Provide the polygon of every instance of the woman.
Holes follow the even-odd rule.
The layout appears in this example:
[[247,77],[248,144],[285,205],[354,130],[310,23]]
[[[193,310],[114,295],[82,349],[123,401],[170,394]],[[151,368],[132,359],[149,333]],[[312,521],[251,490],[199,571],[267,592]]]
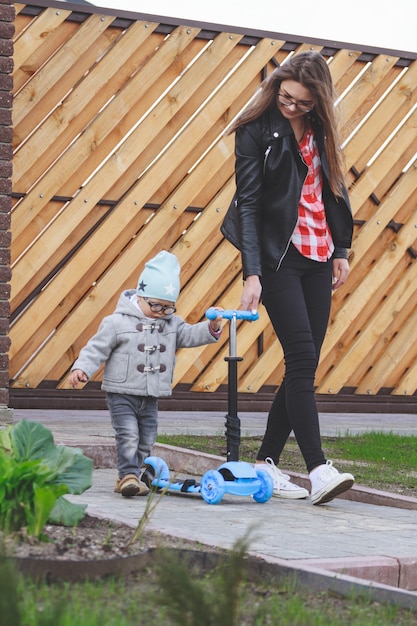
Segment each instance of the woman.
[[256,310],[261,297],[284,352],[285,376],[270,410],[265,435],[256,459],[274,478],[274,495],[286,498],[305,498],[309,491],[295,485],[277,467],[281,453],[292,430],[307,466],[311,483],[311,499],[314,505],[327,502],[353,485],[354,477],[348,473],[340,474],[324,456],[321,444],[318,414],[314,393],[314,379],[329,318],[332,290],[344,284],[349,272],[347,249],[352,243],[353,223],[349,200],[344,183],[334,107],[334,89],[327,63],[318,52],[305,52],[291,57],[265,80],[251,105],[237,119],[229,132],[236,132],[235,153],[236,195],[222,226],[222,233],[241,250],[244,284],[241,305],[244,310]]

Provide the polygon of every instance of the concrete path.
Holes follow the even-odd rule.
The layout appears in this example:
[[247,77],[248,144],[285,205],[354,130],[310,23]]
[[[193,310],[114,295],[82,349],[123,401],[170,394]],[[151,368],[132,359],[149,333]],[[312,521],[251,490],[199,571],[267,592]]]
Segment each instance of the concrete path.
[[[92,437],[99,440],[106,438],[113,439],[113,432],[107,411],[38,410],[14,409],[14,419],[35,419],[50,427],[58,434],[69,439],[76,438]],[[320,420],[322,436],[336,436],[348,433],[353,434],[372,431],[391,431],[397,434],[412,435],[417,435],[417,416],[410,414],[374,414],[320,413]],[[159,416],[159,434],[166,434],[223,435],[225,428],[225,415],[208,412],[182,412],[160,411]],[[242,436],[263,435],[267,419],[267,413],[257,412],[240,414]]]

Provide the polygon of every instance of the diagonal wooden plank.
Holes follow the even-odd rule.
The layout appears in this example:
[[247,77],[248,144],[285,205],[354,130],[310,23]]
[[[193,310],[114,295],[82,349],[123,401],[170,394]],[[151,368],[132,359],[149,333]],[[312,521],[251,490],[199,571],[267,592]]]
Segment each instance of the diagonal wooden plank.
[[[382,386],[381,381],[385,381],[396,369],[402,374],[410,365],[415,362],[417,354],[417,312],[415,309],[412,314],[399,331],[392,339],[377,362],[373,364],[356,389],[356,394],[364,394],[371,395],[377,393]],[[417,388],[417,384],[415,382],[411,388],[412,392]]]
[[417,168],[410,168],[404,175],[399,178],[398,182],[389,193],[385,196],[384,200],[375,210],[372,216],[361,228],[354,240],[353,245],[353,253],[352,270],[355,266],[355,263],[359,262],[365,256],[367,251],[380,237],[382,233],[389,223],[394,220],[402,205],[416,198],[417,182]]
[[45,42],[37,48],[22,66],[15,73],[13,77],[13,91],[15,98],[21,91],[58,50],[70,39],[78,28],[79,24],[70,20],[62,23],[59,29],[55,29],[47,38]]
[[[119,258],[117,262],[118,268],[124,267],[131,272],[133,267],[137,267],[140,262],[139,259],[143,262],[150,256],[157,252],[159,248],[166,247],[163,243],[161,238],[166,237],[164,233],[166,229],[174,240],[178,237],[180,233],[176,234],[175,226],[178,224],[178,215],[176,210],[172,213],[171,224],[171,228],[167,230],[168,223],[166,214],[163,214],[163,207],[150,223],[153,233],[150,232],[148,227],[143,239],[139,238],[136,239],[135,248],[130,250],[129,254]],[[96,286],[87,297],[86,307],[79,308],[78,311],[73,313],[73,318],[78,318],[78,329],[82,328],[89,316],[87,314],[88,309],[93,310],[96,316],[101,314],[100,300],[97,295],[93,297],[93,292],[98,290]],[[120,275],[126,275],[126,269],[117,271],[113,267],[112,279],[113,281],[111,289],[108,282],[103,286],[102,299],[103,304],[108,307],[109,301],[109,294],[114,294],[119,292],[121,288],[120,283]],[[213,176],[215,176],[215,168],[222,168],[222,161],[218,158],[220,154],[225,154],[225,145],[220,152],[213,151],[206,157],[209,169],[213,169]],[[221,220],[221,215],[217,211],[217,201],[212,208],[212,216],[209,222],[217,238],[220,239],[220,233],[218,229],[219,220]],[[181,189],[181,193],[177,192],[175,198],[171,199],[175,202],[182,202],[187,206],[185,194],[187,186],[192,188],[191,176],[187,181],[187,184]],[[13,361],[13,367],[21,367],[21,358],[27,358],[28,354],[27,350],[28,346],[24,343],[22,347],[23,349],[18,356],[14,355]],[[22,327],[20,331],[13,326],[11,330],[12,336],[17,338],[13,340],[13,351],[18,348],[18,343],[21,339],[20,332],[24,332]],[[66,283],[75,275],[74,268],[70,269],[65,268],[59,278]],[[60,352],[57,349],[57,338],[54,336],[54,348],[51,354],[47,355],[46,362],[51,366],[55,357]],[[182,258],[184,269],[190,260],[189,251],[191,246],[182,246],[183,251]],[[36,318],[39,300],[31,308],[31,315],[33,321]],[[53,326],[48,327],[47,323],[42,323],[42,328],[39,332],[43,333],[53,329]],[[83,251],[80,250],[78,263],[83,264]],[[228,199],[227,206],[232,192],[227,189],[224,192]],[[39,363],[37,359],[33,364],[36,371],[39,371]],[[127,283],[130,287],[136,280],[137,276],[133,275],[131,284]],[[232,147],[230,139],[228,138],[229,150],[232,154]],[[65,334],[65,328],[60,328],[59,335]],[[70,335],[69,340],[74,346],[74,337]],[[196,170],[194,177],[199,179],[199,175]],[[187,273],[185,269],[184,274],[185,281],[187,278]],[[187,314],[187,307],[183,308],[184,314]],[[81,348],[86,339],[84,338],[79,348]],[[51,294],[53,297],[57,295],[53,290]],[[42,306],[38,312],[42,315]],[[27,383],[27,379],[23,379],[25,386]],[[216,230],[212,225],[216,222]],[[158,246],[158,236],[161,243]],[[133,262],[136,253],[136,263]],[[94,326],[98,325],[97,319]],[[105,310],[101,313],[105,315]],[[15,334],[16,329],[18,334]]]
[[[96,133],[107,134],[109,128],[114,127],[117,134],[123,126],[123,122],[119,123],[117,113],[121,116],[124,111],[131,111],[131,100],[127,99],[124,103],[115,102],[116,108],[107,107],[102,119],[85,135],[83,141],[85,156],[78,141],[69,149],[62,159],[63,163],[58,162],[57,167],[52,168],[45,177],[15,209],[12,215],[12,219],[15,236],[12,248],[12,258],[16,259],[33,240],[34,232],[33,221],[39,231],[46,228],[45,219],[49,217],[47,198],[54,193],[58,181],[65,180],[66,172],[73,170],[78,161],[88,157],[92,150],[95,152],[95,140],[100,141]],[[53,228],[60,230],[62,235],[69,234],[71,230],[70,224],[73,223],[74,233],[79,239],[90,225],[90,220],[94,221],[95,204],[91,202],[77,203],[73,202],[68,210],[71,216],[75,217],[74,212],[77,208],[78,214],[75,220],[69,220],[67,215],[62,216],[63,228],[56,224]],[[67,250],[63,242],[60,246],[55,246],[56,255],[64,256]],[[173,37],[174,48],[170,54],[175,58],[178,47]],[[95,202],[100,199],[103,189],[98,186]],[[143,145],[140,140],[136,145],[137,150],[143,149]],[[140,98],[140,93],[136,88],[134,98]],[[127,113],[133,125],[135,112],[133,111],[132,117]],[[47,236],[53,236],[48,231]],[[32,254],[38,255],[34,250]],[[120,175],[119,170],[115,175]],[[39,255],[38,262],[42,259]],[[160,129],[155,128],[155,132]],[[68,245],[72,245],[69,240]]]
[[15,3],[15,7],[16,15],[17,15],[25,8],[26,4],[24,3]]
[[[348,386],[357,386],[366,371],[379,360],[385,351],[387,344],[409,316],[411,303],[415,300],[417,289],[417,266],[415,262],[394,287],[375,313],[368,321],[366,326],[350,345],[341,358],[338,359],[330,373],[320,381],[320,385],[317,390],[318,393],[338,393],[348,380]],[[385,379],[382,376],[379,382]]]
[[[413,394],[417,391],[417,369],[416,346],[414,340],[413,350],[414,348],[414,354],[411,365],[407,369],[403,374],[399,376],[395,382],[395,386],[392,391],[392,395],[398,395],[409,396]],[[410,347],[410,341],[409,344]]]
[[[127,223],[135,218],[137,207],[144,206],[139,196],[150,193],[146,186],[155,187],[158,183],[160,174],[170,172],[175,166],[175,161],[169,153],[165,153],[140,181],[138,188],[134,188],[120,204],[116,216],[111,216],[94,235],[89,242],[97,256],[104,254],[109,237],[114,238],[116,232],[120,232]],[[182,138],[183,146],[189,146],[198,142],[207,124],[213,123],[232,102],[236,86],[245,81],[249,81],[251,75],[247,66],[239,68],[221,88],[224,98],[213,99],[206,105],[203,125],[194,120],[188,127]],[[55,309],[51,300],[62,300],[74,282],[75,276],[73,272],[68,272],[64,269],[56,279],[63,285],[64,291],[56,287],[45,290],[31,308],[32,318],[38,320],[39,333],[48,336],[48,328],[45,322],[45,313]],[[144,259],[148,257],[146,253],[161,236],[161,231],[156,218],[164,219],[165,228],[176,220],[178,216],[186,207],[176,204],[163,207],[147,227],[147,237],[140,249]],[[251,71],[256,72],[265,62],[265,57],[271,55],[271,42],[263,39],[251,55]],[[27,335],[25,327],[21,325],[21,320],[17,320],[10,331],[14,337],[13,341],[15,356],[11,361],[12,367],[18,351],[24,354],[26,348],[25,339]],[[107,278],[114,279],[116,263],[100,282],[106,304],[112,291],[104,286]],[[22,378],[16,382],[17,386],[28,385],[33,386],[33,381],[22,373]],[[128,267],[132,267],[131,257],[126,251],[121,259]],[[36,380],[42,379],[42,371],[38,362],[33,375]],[[89,255],[89,246],[84,246],[77,255],[78,260],[85,254]],[[80,268],[88,268],[88,261],[79,263]],[[100,311],[95,297],[95,313]],[[128,275],[119,271],[116,275],[117,279],[122,275]],[[121,219],[123,208],[125,212],[125,221]],[[156,237],[150,234],[151,230],[156,230]],[[113,286],[113,294],[116,285],[120,284],[118,279]],[[103,235],[103,229],[109,230],[108,235]],[[51,359],[45,359],[45,364],[50,364]],[[54,343],[53,339],[48,342],[48,347]],[[45,353],[46,347],[44,346],[41,353]],[[132,205],[136,211],[132,215]],[[46,297],[48,304],[42,302]],[[29,367],[33,371],[33,362]],[[180,155],[182,150],[176,150]],[[75,277],[79,280],[79,274]],[[20,368],[17,365],[15,371]]]
[[[362,55],[360,50],[342,49],[337,51],[333,58],[329,60],[329,68],[335,88],[336,94],[341,95],[345,90],[350,81],[350,74],[352,70],[356,74],[359,70],[358,58]],[[346,79],[348,82],[346,85]]]
[[[132,133],[116,153],[104,164],[99,173],[90,180],[70,204],[67,210],[60,215],[48,229],[48,248],[44,242],[45,236],[33,246],[13,267],[12,303],[27,286],[29,276],[35,271],[39,271],[49,259],[49,251],[58,249],[70,237],[73,230],[77,230],[79,224],[89,212],[93,211],[95,205],[110,184],[121,175],[132,158],[132,154],[136,155],[143,144],[147,144],[164,126],[202,81],[207,79],[207,73],[201,74],[197,61],[175,87],[175,102],[172,102],[172,93],[161,101],[158,116],[158,126],[154,124],[154,115],[145,119],[143,123]],[[191,146],[196,145],[204,134],[207,124],[212,124],[233,101],[234,87],[243,69],[239,68],[232,78],[221,87],[221,91],[225,94],[223,99],[212,99],[200,114],[199,119],[188,125],[175,145],[175,151],[165,152],[147,174],[147,180],[151,176],[154,191],[156,182],[174,170],[184,150],[189,150]],[[118,224],[115,232],[119,232],[119,224],[126,226],[132,219],[131,211],[147,203],[148,197],[143,197],[143,176],[118,206]],[[264,62],[265,53],[271,51],[271,43],[263,39],[251,56],[254,62],[258,58]],[[226,43],[233,44],[229,38],[221,38],[216,50],[219,55],[223,55]],[[120,218],[123,211],[128,211],[127,222]],[[210,50],[210,60],[214,64],[214,50]],[[202,56],[198,60],[204,62]]]
[[49,115],[21,147],[17,147],[14,156],[13,181],[15,190],[30,188],[83,130],[89,126],[104,105],[109,102],[130,78],[144,57],[146,58],[157,43],[151,36],[157,25],[156,23],[146,23],[136,22],[126,32],[92,69],[78,83],[55,111],[53,115]]
[[[93,155],[96,151],[96,146],[102,145],[109,133],[115,130],[115,136],[109,150],[113,150],[124,136],[129,133],[138,117],[131,118],[130,111],[141,117],[151,105],[153,100],[160,96],[160,90],[168,86],[160,78],[177,59],[180,52],[192,42],[199,30],[190,28],[186,34],[180,27],[158,50],[158,54],[147,62],[126,86],[100,114],[77,142],[73,143],[61,158],[32,189],[30,195],[23,199],[14,210],[12,214],[12,228],[15,234],[12,250],[12,260],[16,258],[30,242],[33,235],[29,236],[27,230],[33,220],[39,220],[43,229],[48,225],[42,218],[42,213],[50,198],[56,194],[66,194],[71,196],[76,190],[68,190],[63,184],[82,163],[85,177],[92,173],[90,162],[96,163]],[[71,213],[79,209],[80,215],[76,221],[81,223],[88,207],[93,211],[94,203],[71,204]],[[139,152],[144,149],[144,142],[137,130],[136,150]],[[95,198],[95,202],[102,198],[105,190],[100,182]],[[106,171],[116,169],[111,175],[110,183],[120,175],[119,169],[109,166]],[[157,90],[152,92],[152,87],[156,84]],[[127,125],[124,124],[124,119],[127,115]],[[158,132],[159,128],[155,126],[154,133]],[[105,160],[105,154],[102,154],[101,161]],[[142,97],[145,101],[140,109]],[[88,187],[88,193],[91,199],[90,187]]]
[[415,152],[415,148],[417,136],[417,110],[415,110],[398,132],[391,140],[384,150],[371,165],[367,167],[365,171],[351,190],[349,194],[354,215],[356,215],[361,207],[373,193],[378,197],[382,197],[401,175],[402,170]]
[[13,111],[13,119],[15,127],[19,128],[20,123],[30,109],[31,115],[40,121],[41,110],[38,111],[38,105],[54,107],[67,92],[76,68],[79,68],[79,78],[87,68],[83,68],[83,57],[94,44],[95,40],[103,33],[114,20],[114,16],[107,16],[91,15],[74,33],[68,42],[52,57],[50,61],[33,76],[29,84],[21,90],[15,99]]
[[258,392],[272,377],[274,386],[278,386],[281,382],[285,372],[285,367],[282,348],[276,336],[271,343],[260,356],[253,365],[239,381],[238,390],[243,393],[249,393],[253,394]]
[[[221,263],[228,268],[227,275],[222,277],[222,283],[219,291],[221,296],[215,298],[212,303],[213,306],[223,306],[223,308],[238,308],[238,291],[236,282],[229,283],[231,277],[240,272],[240,261],[238,251],[225,241],[223,241],[219,249],[221,249]],[[174,385],[181,381],[188,381],[193,382],[197,379],[204,368],[212,359],[212,351],[209,351],[210,346],[205,346],[189,350],[179,350],[177,354],[177,362],[174,374]],[[216,353],[223,350],[228,337],[228,327],[226,323],[220,342],[216,345]],[[187,292],[183,293],[183,301],[188,302]],[[219,356],[215,361],[221,361]],[[204,367],[200,365],[204,362]],[[185,263],[184,268],[188,267]]]
[[37,49],[41,45],[45,42],[52,32],[56,29],[65,21],[72,11],[62,9],[58,10],[51,7],[45,9],[40,15],[33,19],[29,26],[15,41],[13,57],[14,61],[14,75]]
[[362,119],[363,114],[369,110],[375,100],[375,91],[380,81],[390,72],[392,68],[398,60],[398,57],[387,57],[387,55],[379,55],[368,65],[363,73],[351,88],[347,91],[340,104],[343,112],[343,119],[349,120],[349,128],[345,127],[345,132],[350,134]]
[[[210,97],[212,93],[231,71],[239,65],[245,52],[244,46],[236,45],[223,54],[223,57],[212,71],[208,73],[207,78],[191,96],[186,103],[170,121],[170,129],[176,129],[178,133],[195,115],[205,100]],[[192,149],[185,151],[181,166],[176,168],[170,177],[161,180],[161,186],[157,193],[164,198],[172,192],[189,170],[193,168],[204,152],[217,138],[224,128],[224,121],[206,128],[206,132],[199,143]],[[166,133],[158,133],[142,152],[135,161],[131,163],[122,176],[108,192],[110,197],[121,197],[128,188],[135,184],[139,173],[144,171],[157,155],[166,149],[167,142]],[[250,98],[248,91],[251,87],[245,87],[241,93],[236,93],[233,108],[237,109],[245,97]],[[201,72],[206,71],[201,66]],[[259,77],[257,77],[257,86],[259,83]]]
[[417,81],[417,63],[415,62],[407,69],[402,78],[387,95],[375,111],[364,123],[358,132],[347,144],[343,150],[347,168],[349,169],[354,165],[358,171],[362,171],[367,163],[376,153],[386,139],[394,130],[409,112],[416,101]]
[[393,267],[401,260],[408,247],[413,245],[415,237],[415,226],[417,218],[417,212],[416,210],[411,214],[409,219],[396,236],[396,244],[384,251],[377,264],[364,275],[362,283],[358,287],[346,300],[344,304],[336,313],[328,330],[322,349],[322,360],[332,351],[342,335],[344,329],[350,325],[355,325],[355,321],[362,311],[373,298],[375,294],[387,280]]
[[[70,281],[74,281],[70,290],[66,298],[66,306],[70,309],[76,303],[77,293],[77,289],[79,289],[80,281],[77,277],[77,272],[72,265],[68,268],[64,268],[57,278],[58,283],[62,280],[64,285],[68,285]],[[212,172],[212,176],[215,177],[217,168],[223,168],[222,158],[227,154],[226,148],[227,144],[230,157],[232,153],[231,138],[227,138],[226,145],[222,146],[219,151],[213,150],[206,158],[207,168]],[[13,367],[20,368],[22,364],[21,360],[27,358],[29,347],[27,342],[22,343],[23,356],[21,352],[18,359],[16,356],[16,350],[19,351],[19,343],[23,329],[17,331],[17,336],[13,335],[16,331],[14,324],[11,331],[13,338],[12,359]],[[197,169],[193,175],[188,178],[186,182],[171,200],[175,206],[175,204],[186,207],[189,203],[189,193],[188,189],[193,189],[192,178],[202,179]],[[86,278],[90,285],[95,278],[94,273],[95,269],[91,262],[89,251],[80,250],[73,262],[82,266],[84,272],[88,270]],[[50,321],[48,326],[44,317],[40,332],[48,334],[55,328],[63,314],[63,307],[58,305],[58,301],[53,306],[48,317]],[[148,228],[146,239],[148,241],[161,235],[168,226],[168,223],[162,209],[151,223],[155,235],[151,235]],[[43,316],[46,312],[47,302],[42,306],[40,301],[46,297],[48,301],[48,294],[46,290],[31,307],[31,316],[32,320],[36,319],[38,315]],[[180,212],[175,210],[172,215],[170,233],[175,237],[175,232],[174,228],[178,223]],[[147,249],[142,243],[141,251],[144,256],[144,260],[146,260],[146,254],[151,255],[151,249]],[[108,246],[107,249],[103,249],[103,255],[113,254]],[[57,295],[55,288],[50,295],[54,297]],[[117,240],[112,243],[117,249]],[[140,215],[136,214],[136,224]],[[108,289],[105,297],[108,301]],[[115,290],[119,290],[118,284]],[[28,331],[27,326],[23,325]]]
[[[99,289],[96,284],[87,296],[86,306],[73,313],[71,317],[80,318],[77,323],[79,329],[85,325],[85,321],[92,315],[86,311],[94,311],[94,316],[100,316],[103,307],[109,306],[109,294],[114,295],[120,291],[120,276],[128,277],[130,272],[159,249],[161,240],[167,231],[173,238],[179,238],[174,229],[180,215],[188,205],[186,194],[188,185],[192,186],[191,175],[187,182],[158,212],[147,226],[144,237],[139,237],[134,241],[135,246],[118,259],[111,269],[112,288],[107,282],[101,286],[102,292],[101,301],[95,293]],[[31,321],[39,326],[37,333],[40,346],[60,321],[55,315],[59,314],[62,318],[63,288],[67,293],[67,298],[71,298],[73,291],[78,288],[81,271],[88,276],[90,284],[94,279],[94,274],[91,274],[91,252],[89,246],[85,246],[77,252],[72,263],[64,268],[56,278],[53,289],[46,289],[30,307]],[[12,326],[11,371],[16,372],[23,366],[30,353],[29,338],[33,336],[23,318],[19,318]],[[116,228],[121,229],[121,216],[117,215],[114,220],[108,220],[104,226],[108,234],[102,232],[92,237],[92,248],[99,257],[108,253],[108,241],[115,240]],[[221,142],[218,150],[214,149],[206,156],[206,167],[215,175],[216,169],[223,166],[222,157],[228,154],[232,155],[232,143],[230,137],[224,146]],[[137,222],[138,216],[137,207],[133,215],[127,206],[127,219]],[[197,169],[193,175],[199,178],[199,173]],[[48,357],[46,361],[52,362],[54,357]],[[70,336],[69,341],[73,344],[74,338]],[[132,281],[137,278],[132,275]]]

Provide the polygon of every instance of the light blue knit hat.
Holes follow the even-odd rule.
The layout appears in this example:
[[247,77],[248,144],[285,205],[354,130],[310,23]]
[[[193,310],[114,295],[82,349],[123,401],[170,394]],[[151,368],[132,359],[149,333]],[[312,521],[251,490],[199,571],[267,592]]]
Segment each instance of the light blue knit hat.
[[139,278],[137,292],[139,296],[159,299],[172,302],[176,302],[180,291],[180,265],[175,255],[163,250],[150,260],[146,262],[145,267]]

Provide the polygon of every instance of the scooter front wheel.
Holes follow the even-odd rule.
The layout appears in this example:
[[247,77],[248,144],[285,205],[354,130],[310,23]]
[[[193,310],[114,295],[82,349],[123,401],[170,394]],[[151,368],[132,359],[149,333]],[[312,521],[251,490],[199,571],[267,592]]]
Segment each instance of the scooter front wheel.
[[223,477],[219,471],[215,470],[208,470],[203,476],[201,482],[201,496],[207,503],[212,504],[216,504],[221,501],[225,492],[225,482]]
[[261,503],[267,502],[272,496],[274,487],[273,481],[271,477],[268,472],[262,469],[260,469],[255,471],[261,484],[259,490],[253,494],[253,498],[256,502]]

